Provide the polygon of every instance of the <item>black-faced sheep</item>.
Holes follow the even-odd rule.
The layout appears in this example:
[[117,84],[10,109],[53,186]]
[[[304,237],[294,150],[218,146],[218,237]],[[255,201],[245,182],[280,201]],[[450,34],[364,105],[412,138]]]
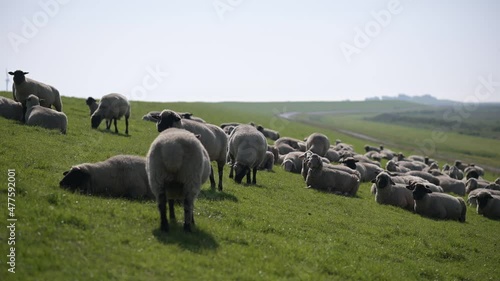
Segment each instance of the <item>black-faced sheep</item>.
[[401,184],[396,184],[392,179],[388,173],[382,172],[376,176],[376,178],[372,181],[375,185],[376,190],[375,201],[380,204],[390,205],[395,206],[412,211],[413,209],[414,202],[411,191],[407,189],[405,185]]
[[55,129],[59,130],[64,134],[66,134],[67,128],[67,117],[63,112],[59,112],[49,108],[40,106],[40,102],[38,97],[34,95],[30,95],[26,101],[27,109],[25,117],[26,124],[32,126],[37,126],[49,129]]
[[311,188],[332,193],[349,196],[355,196],[359,187],[360,182],[358,177],[343,171],[330,169],[322,167],[324,164],[320,156],[316,154],[312,154],[308,164],[309,168],[306,179],[306,185]]
[[133,199],[154,199],[154,196],[150,189],[146,172],[146,157],[127,155],[116,155],[104,161],[95,163],[85,163],[74,166],[68,171],[63,173],[64,177],[60,182],[60,187],[75,191],[79,191],[86,194],[114,197],[121,197]]
[[88,97],[86,100],[86,103],[89,108],[90,112],[90,116],[97,110],[98,106],[98,104],[96,100],[92,97]]
[[22,121],[24,119],[23,112],[23,107],[21,103],[8,98],[2,97],[0,97],[0,116],[4,117],[4,118],[18,121]]
[[111,121],[114,121],[115,133],[118,133],[117,124],[117,120],[124,116],[125,118],[126,129],[125,132],[128,136],[129,128],[129,124],[128,120],[130,116],[131,112],[130,104],[125,96],[115,93],[114,93],[103,96],[101,99],[97,109],[91,116],[91,127],[95,129],[100,125],[102,119],[106,119],[106,129],[109,130],[111,125]]
[[476,207],[477,205],[477,198],[478,194],[485,192],[489,193],[496,196],[500,196],[500,191],[498,190],[489,189],[481,188],[480,188],[472,190],[468,195],[468,197],[467,201],[471,206]]
[[364,146],[365,152],[369,152],[373,151],[379,153],[380,153],[380,148],[368,145],[366,145]]
[[194,202],[201,189],[201,185],[208,180],[211,169],[209,155],[198,138],[193,133],[183,129],[173,128],[169,128],[158,135],[151,145],[146,158],[146,169],[150,187],[157,200],[160,217],[160,227],[162,231],[169,231],[169,226],[166,214],[166,204],[168,201],[170,219],[175,220],[174,200],[182,200],[184,204],[184,231],[191,232],[191,224],[195,224],[193,214]]
[[[222,192],[223,186],[222,182],[223,176],[223,169],[226,162],[226,155],[228,144],[228,137],[221,128],[212,124],[204,123],[199,122],[187,119],[182,119],[176,111],[168,110],[163,110],[159,116],[157,116],[157,129],[159,133],[169,128],[175,127],[176,128],[182,128],[200,136],[200,140],[208,153],[211,161],[217,162],[219,180],[218,189]],[[213,170],[210,175],[211,188],[215,190],[215,179],[214,179]]]
[[262,125],[259,125],[256,127],[258,131],[262,133],[265,137],[275,141],[280,138],[280,136],[279,132],[269,129],[264,128]]
[[[267,142],[265,137],[254,127],[250,125],[240,125],[235,128],[229,138],[228,147],[228,154],[232,164],[229,177],[232,179],[235,172],[234,179],[237,183],[240,183],[245,175],[247,176],[247,184],[256,184],[257,167],[264,159],[267,149]],[[250,172],[253,172],[253,179],[251,176]]]
[[477,213],[486,217],[493,219],[500,219],[500,196],[494,195],[490,193],[486,192],[482,192],[477,195]]
[[350,168],[359,172],[361,176],[361,181],[364,182],[369,182],[375,179],[377,175],[383,171],[383,169],[376,165],[370,163],[366,163],[360,162],[352,157],[348,157],[341,160],[341,163]]
[[458,180],[462,180],[464,176],[464,172],[459,169],[455,166],[451,166],[446,172],[445,174],[449,175],[450,177]]
[[313,133],[307,138],[306,143],[306,150],[309,150],[316,154],[317,154],[322,157],[324,157],[327,153],[330,147],[330,142],[327,136],[323,134],[319,133]]
[[399,164],[393,160],[389,160],[386,164],[386,170],[392,172],[396,172],[405,173],[411,171],[408,168],[399,166]]

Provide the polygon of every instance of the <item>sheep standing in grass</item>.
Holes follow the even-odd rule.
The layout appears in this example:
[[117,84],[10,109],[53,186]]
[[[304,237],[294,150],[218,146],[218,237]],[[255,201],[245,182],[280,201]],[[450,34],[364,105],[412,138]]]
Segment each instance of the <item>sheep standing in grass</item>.
[[38,97],[34,95],[30,95],[26,101],[27,109],[25,117],[26,124],[32,126],[37,126],[49,129],[55,129],[59,130],[64,134],[66,134],[67,128],[67,118],[65,114],[54,110],[49,108],[40,106],[40,102]]
[[[226,162],[226,156],[228,144],[228,137],[221,128],[212,124],[204,123],[199,122],[187,119],[182,119],[176,111],[168,110],[163,110],[159,116],[153,117],[157,119],[157,129],[159,133],[169,128],[175,127],[176,128],[182,128],[195,134],[199,134],[201,142],[207,151],[211,161],[216,161],[218,169],[219,182],[218,187],[219,191],[223,191],[223,185],[222,181],[223,177],[223,169]],[[210,175],[211,188],[215,189],[215,182],[213,169]]]
[[14,99],[22,104],[23,108],[23,114],[25,114],[27,108],[26,101],[30,95],[36,95],[40,100],[40,104],[41,106],[50,108],[53,105],[57,111],[62,112],[62,103],[60,95],[58,90],[52,86],[43,83],[26,77],[25,76],[29,72],[24,72],[20,70],[15,70],[17,71],[8,73],[13,76],[14,83],[13,88]]
[[126,97],[120,94],[114,93],[103,96],[101,99],[97,109],[91,116],[91,124],[92,128],[97,129],[103,119],[106,119],[106,129],[109,130],[111,126],[111,121],[114,120],[115,133],[118,133],[117,124],[117,120],[121,119],[121,117],[125,116],[125,120],[126,128],[125,132],[128,136],[128,128],[129,124],[128,120],[131,112],[130,105]]
[[482,192],[477,195],[477,213],[486,217],[493,219],[500,219],[500,196],[494,195],[490,193],[486,192]]
[[330,147],[330,142],[327,136],[319,133],[313,133],[307,138],[306,143],[306,150],[309,150],[316,154],[317,154],[322,157],[324,157],[327,153]]
[[154,196],[149,187],[148,178],[146,172],[146,157],[127,155],[116,155],[104,161],[95,163],[86,163],[73,166],[70,170],[63,173],[64,177],[60,182],[60,186],[67,189],[84,193],[91,195],[97,195],[115,197],[121,197],[133,199],[154,199]]
[[[250,125],[240,125],[235,128],[229,138],[228,147],[228,154],[232,164],[229,177],[232,179],[235,172],[234,179],[237,183],[240,183],[245,175],[247,176],[247,184],[256,184],[256,177],[258,165],[263,161],[267,150],[267,142],[265,137],[254,127]],[[253,177],[249,174],[253,171]]]
[[206,182],[211,171],[210,161],[208,153],[201,143],[194,134],[183,129],[173,128],[169,128],[158,135],[151,145],[147,155],[146,169],[150,187],[157,200],[160,217],[160,226],[161,230],[166,232],[170,229],[166,215],[166,204],[168,201],[170,219],[175,220],[174,200],[183,200],[184,206],[184,230],[191,233],[191,224],[195,224],[193,214],[194,202],[201,189],[201,185]]
[[401,184],[396,184],[392,179],[388,173],[382,172],[376,176],[376,178],[372,181],[375,185],[376,190],[375,201],[380,204],[390,205],[398,207],[412,211],[413,209],[414,202],[411,191],[407,189],[405,185]]
[[359,187],[360,182],[358,177],[343,171],[330,169],[322,167],[324,164],[320,156],[316,154],[312,154],[308,163],[309,168],[306,179],[306,185],[311,188],[332,193],[349,196],[355,196]]
[[18,121],[22,121],[24,119],[23,112],[23,107],[21,103],[4,97],[0,97],[0,116],[1,116],[5,118]]
[[465,202],[462,198],[443,193],[434,193],[423,185],[419,183],[407,186],[412,191],[415,202],[414,208],[415,212],[423,216],[438,219],[444,219],[457,220],[464,223],[466,219],[466,206]]
[[265,137],[275,141],[280,138],[280,136],[279,132],[269,129],[267,129],[260,125],[259,125],[256,127],[258,131],[262,133]]

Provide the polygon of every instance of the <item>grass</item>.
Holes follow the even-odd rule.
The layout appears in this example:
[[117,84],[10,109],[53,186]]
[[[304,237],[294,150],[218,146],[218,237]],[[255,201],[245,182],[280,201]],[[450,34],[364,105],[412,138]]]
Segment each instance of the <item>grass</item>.
[[[177,103],[173,104],[132,102],[132,117],[129,136],[111,134],[101,130],[91,130],[87,107],[82,99],[64,98],[64,110],[69,117],[68,134],[31,127],[0,118],[0,195],[6,203],[6,169],[16,169],[16,274],[8,273],[5,258],[8,253],[6,224],[7,212],[6,204],[1,204],[2,230],[0,239],[0,280],[291,280],[494,280],[500,276],[498,242],[494,234],[500,231],[500,223],[478,215],[469,207],[466,223],[430,220],[394,207],[378,205],[369,192],[369,184],[363,184],[356,198],[347,198],[306,189],[300,175],[286,173],[278,166],[274,172],[258,172],[258,186],[237,185],[227,177],[229,168],[225,167],[224,192],[212,192],[206,182],[195,205],[196,226],[190,235],[182,232],[182,207],[177,207],[178,221],[167,235],[159,231],[159,217],[155,203],[86,196],[62,190],[58,185],[64,171],[78,163],[99,161],[120,153],[144,155],[157,134],[154,124],[140,120],[145,112],[167,108],[182,111],[190,111],[212,123],[232,121],[248,122],[253,121],[268,126],[273,123],[284,136],[303,137],[315,131],[322,131],[332,139],[339,138],[355,145],[359,152],[365,142],[333,131],[275,118],[272,105],[252,105],[254,112],[243,104]],[[125,131],[122,120],[118,125],[120,132]]]

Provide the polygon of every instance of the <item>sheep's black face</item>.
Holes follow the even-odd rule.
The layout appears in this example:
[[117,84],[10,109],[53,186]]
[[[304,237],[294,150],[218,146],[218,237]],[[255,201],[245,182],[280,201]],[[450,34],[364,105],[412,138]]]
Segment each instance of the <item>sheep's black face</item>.
[[101,116],[99,115],[92,115],[91,120],[91,127],[94,129],[98,128],[102,120]]
[[179,127],[178,123],[181,119],[181,117],[176,113],[172,111],[163,111],[159,117],[159,119],[157,123],[157,128],[158,132],[161,132],[169,128],[174,127]]
[[390,181],[389,180],[389,176],[387,175],[380,175],[376,177],[376,184],[378,188],[384,188],[388,186]]
[[487,205],[489,200],[493,198],[490,193],[485,192],[481,192],[477,197],[477,201],[479,209],[483,209]]
[[86,101],[86,104],[90,106],[91,105],[97,102],[96,101],[94,98],[90,97],[88,97]]
[[244,166],[240,164],[236,163],[234,166],[235,174],[235,182],[239,184],[241,183],[243,178],[250,170],[250,169],[248,166]]
[[343,160],[344,165],[350,168],[351,169],[356,170],[356,162],[358,162],[354,159],[348,159],[344,161]]
[[421,200],[427,193],[431,193],[433,192],[424,186],[425,185],[420,184],[416,184],[412,194],[413,194],[414,201],[415,200]]
[[20,70],[16,70],[15,72],[9,72],[10,75],[13,75],[13,79],[15,84],[20,84],[24,82],[26,80],[25,75],[26,74],[30,73],[28,72],[24,72]]
[[85,185],[84,183],[86,183],[89,179],[90,178],[89,174],[79,168],[73,168],[69,171],[67,171],[63,173],[64,177],[63,178],[59,183],[61,188],[65,188],[71,190],[76,190]]
[[473,170],[472,170],[468,172],[466,176],[466,179],[474,178],[477,179],[479,178],[479,173],[477,171]]

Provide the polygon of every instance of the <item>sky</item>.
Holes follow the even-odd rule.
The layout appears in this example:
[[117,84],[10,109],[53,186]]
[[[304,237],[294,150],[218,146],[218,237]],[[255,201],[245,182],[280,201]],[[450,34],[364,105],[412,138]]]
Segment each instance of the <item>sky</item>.
[[[322,101],[363,100],[367,97],[430,94],[441,99],[470,102],[500,102],[500,1],[492,0],[418,0],[356,0],[352,1],[320,0],[160,0],[156,1],[36,0],[0,1],[0,69],[10,71],[18,69],[29,72],[28,77],[54,86],[65,96],[100,98],[107,93],[119,92],[134,100],[174,102],[179,101]],[[0,87],[5,90],[6,73]]]

